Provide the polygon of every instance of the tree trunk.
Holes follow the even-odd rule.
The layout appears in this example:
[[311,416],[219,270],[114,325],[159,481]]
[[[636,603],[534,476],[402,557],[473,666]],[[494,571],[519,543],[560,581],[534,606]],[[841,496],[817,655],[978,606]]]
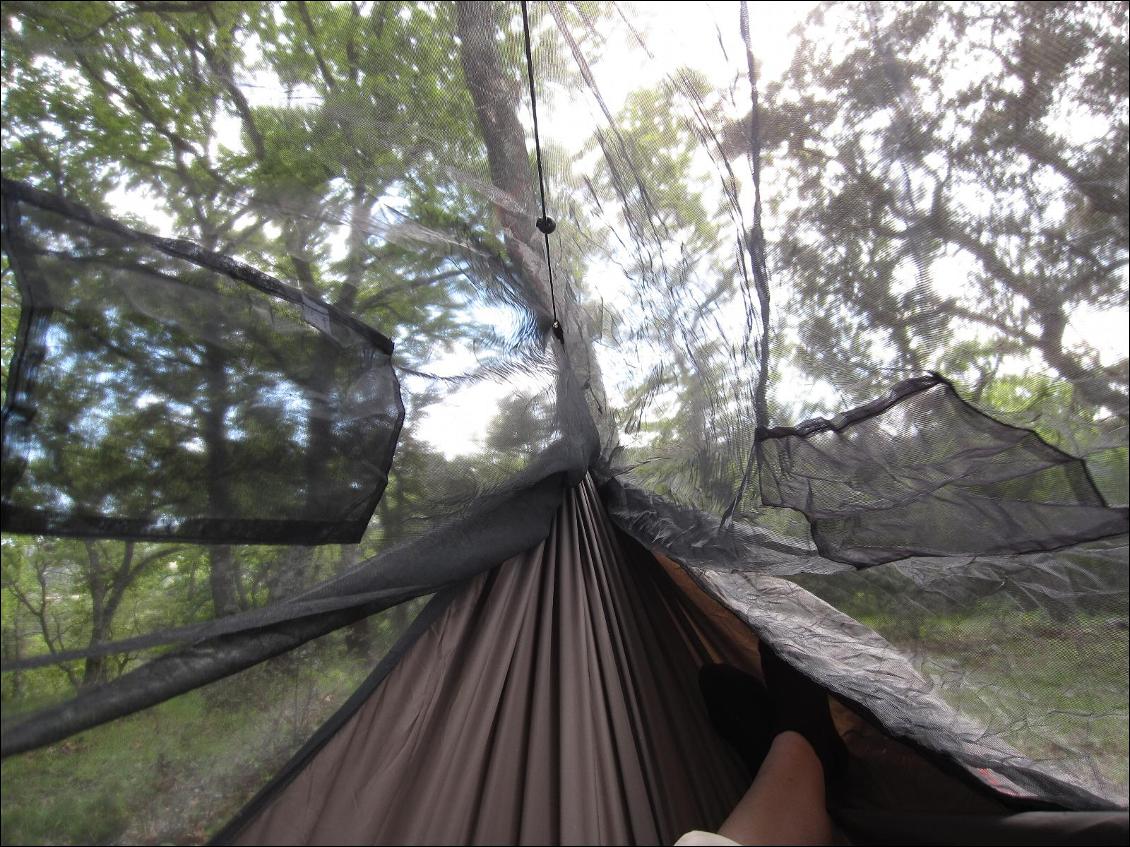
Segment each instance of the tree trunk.
[[520,99],[504,71],[496,37],[498,29],[494,14],[494,4],[489,2],[458,2],[457,7],[457,29],[460,39],[460,57],[468,89],[472,97],[486,149],[492,182],[514,200],[516,208],[496,202],[495,210],[502,228],[507,253],[518,269],[526,302],[542,316],[551,313],[548,292],[541,284],[545,259],[537,243],[539,236],[535,223],[538,216],[536,199],[523,127],[517,116]]
[[210,574],[210,584],[214,617],[226,616],[240,611],[239,594],[237,585],[238,571],[231,545],[217,545],[209,548]]
[[[370,618],[359,619],[346,629],[345,638],[345,646],[348,651],[365,657],[372,653],[373,635]],[[344,574],[355,566],[358,556],[358,545],[341,545],[338,569],[338,574]]]
[[590,342],[583,321],[570,319],[566,285],[558,286],[554,307],[541,234],[535,227],[539,212],[524,131],[517,115],[523,82],[510,79],[505,71],[498,46],[499,27],[495,18],[496,4],[487,2],[458,2],[456,7],[461,63],[485,144],[492,183],[511,197],[512,204],[495,203],[495,211],[503,232],[504,244],[521,290],[517,292],[547,330],[554,308],[565,331],[564,344],[549,340],[557,362],[556,409],[558,431],[577,437],[579,433],[592,431],[592,422],[582,390],[592,390]]
[[[113,621],[126,590],[140,572],[140,568],[134,569],[135,542],[125,542],[122,553],[121,561],[111,568],[106,559],[93,541],[85,541],[88,560],[87,582],[92,602],[91,634],[88,646],[94,647],[111,639]],[[92,656],[85,660],[81,687],[86,688],[109,680],[113,674],[109,658],[104,656]]]
[[[106,600],[109,587],[102,557],[94,542],[87,540],[84,544],[87,555],[87,584],[91,599],[92,607],[90,646],[94,646],[105,641],[109,633],[109,621],[106,612]],[[89,657],[85,660],[81,684],[82,688],[91,687],[104,680],[104,657]]]
[[[207,342],[205,356],[207,392],[203,424],[204,438],[207,450],[207,466],[209,510],[215,518],[234,514],[226,479],[229,472],[225,417],[228,409],[228,382],[224,352],[212,344]],[[240,610],[238,584],[238,566],[230,545],[219,545],[209,548],[210,582],[215,617],[230,615]]]

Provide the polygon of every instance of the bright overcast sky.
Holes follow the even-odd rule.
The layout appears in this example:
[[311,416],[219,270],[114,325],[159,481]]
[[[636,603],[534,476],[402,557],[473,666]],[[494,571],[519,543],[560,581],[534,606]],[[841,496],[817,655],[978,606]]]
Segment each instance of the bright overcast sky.
[[[666,75],[683,65],[705,74],[719,89],[725,89],[745,64],[739,26],[739,4],[735,2],[654,2],[635,5],[640,14],[631,23],[640,30],[655,61],[647,62],[641,50],[606,49],[593,63],[593,76],[610,111],[616,115],[631,92],[656,87]],[[530,394],[553,385],[530,378],[506,384],[483,382],[448,395],[428,409],[414,426],[413,433],[450,457],[480,451],[482,438],[496,415],[499,401],[516,391]],[[796,45],[792,32],[814,6],[814,2],[756,2],[750,4],[751,42],[760,67],[761,86],[776,79],[788,68]],[[538,108],[543,142],[578,154],[601,121],[583,91],[572,98],[560,90]],[[614,298],[613,284],[632,285],[613,269],[589,268],[590,272],[609,282],[601,294]],[[642,375],[614,372],[614,362],[604,362],[604,386],[615,403],[617,380]],[[469,350],[457,349],[439,365],[445,370],[468,366]],[[520,116],[530,126],[528,115]]]
[[[648,62],[640,49],[606,49],[594,60],[593,73],[611,113],[617,113],[633,90],[653,88],[678,66],[689,66],[702,73],[717,87],[724,90],[745,65],[739,26],[739,5],[735,2],[652,2],[639,4],[632,25],[641,30],[655,61]],[[450,457],[477,452],[502,399],[516,392],[531,393],[552,387],[544,374],[517,378],[509,384],[485,380],[447,395],[408,423],[414,435]],[[750,24],[753,52],[759,62],[761,87],[781,77],[792,59],[797,39],[793,32],[816,4],[811,2],[751,2]],[[549,92],[540,112],[543,141],[568,154],[579,153],[599,120],[585,91],[569,92]],[[1067,336],[1068,343],[1088,341],[1107,364],[1127,356],[1126,314],[1118,310],[1086,312],[1075,314]],[[124,188],[111,197],[120,210],[135,213],[158,231],[168,230],[172,223],[154,210],[156,198],[144,198]],[[473,370],[476,352],[460,345],[440,360],[429,364],[432,373],[458,373]],[[968,262],[950,260],[934,274],[933,285],[940,290],[961,287],[971,268]],[[589,269],[596,279],[607,280],[608,298],[615,298],[614,287],[632,284],[613,268],[596,266]],[[615,383],[639,378],[641,374],[605,372],[605,385],[615,400]],[[227,130],[220,133],[239,145],[239,119],[232,114],[226,118]],[[500,310],[483,310],[473,317],[485,322],[507,318]],[[408,376],[404,389],[411,394],[427,388],[426,381]],[[249,95],[271,98],[273,85],[250,86]],[[784,365],[783,380],[796,387],[804,377]],[[833,391],[821,400],[834,412],[838,402]],[[808,385],[804,391],[828,393],[828,387]],[[535,8],[535,26],[548,14]],[[520,115],[528,127],[529,115]],[[772,234],[772,220],[766,226]]]

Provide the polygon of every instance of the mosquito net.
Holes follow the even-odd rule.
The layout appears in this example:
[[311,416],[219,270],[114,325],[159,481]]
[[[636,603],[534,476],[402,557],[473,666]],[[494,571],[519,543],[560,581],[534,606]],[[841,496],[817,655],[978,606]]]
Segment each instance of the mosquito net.
[[[127,722],[182,709],[196,715],[204,748],[235,757],[222,727],[259,722],[253,700],[217,705],[218,680],[266,679],[303,645],[324,645],[353,670],[319,665],[309,691],[355,688],[370,657],[348,633],[529,550],[546,538],[564,494],[591,474],[619,530],[671,559],[787,658],[887,729],[1010,794],[1078,809],[1127,804],[1127,498],[1128,28],[1126,4],[529,3],[516,2],[3,3],[3,555],[4,841],[90,840],[66,809],[50,823],[30,807],[55,773],[27,761],[130,762]],[[207,807],[222,818],[244,801]]]

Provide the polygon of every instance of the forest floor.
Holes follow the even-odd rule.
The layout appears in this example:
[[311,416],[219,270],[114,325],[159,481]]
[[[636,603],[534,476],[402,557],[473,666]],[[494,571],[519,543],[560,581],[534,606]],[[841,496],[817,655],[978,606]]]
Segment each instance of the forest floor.
[[[938,617],[925,622],[913,638],[889,637],[937,687],[938,692],[954,708],[984,725],[986,734],[1010,744],[1025,755],[1103,795],[1126,802],[1130,777],[1130,729],[1126,720],[1130,674],[1130,652],[1125,619],[1106,616],[1080,616],[1068,622],[1056,622],[1042,612],[1006,616]],[[882,632],[881,621],[868,622]]]
[[[333,656],[311,652],[282,665],[256,669],[42,749],[3,762],[2,841],[6,844],[129,843],[203,843],[229,820],[358,685],[373,664],[337,651]],[[951,705],[985,725],[987,732],[1108,796],[1126,798],[1129,742],[1127,725],[1128,653],[1126,629],[1111,618],[1075,619],[1070,626],[1039,617],[1016,615],[1004,621],[998,617],[938,617],[921,623],[912,637],[887,637],[909,655]],[[882,633],[883,620],[865,621]]]
[[281,670],[279,665],[257,668],[60,742],[4,761],[0,841],[5,844],[204,844],[267,782],[360,684],[373,667],[373,660],[362,656],[351,658],[339,651],[333,658],[310,651]]

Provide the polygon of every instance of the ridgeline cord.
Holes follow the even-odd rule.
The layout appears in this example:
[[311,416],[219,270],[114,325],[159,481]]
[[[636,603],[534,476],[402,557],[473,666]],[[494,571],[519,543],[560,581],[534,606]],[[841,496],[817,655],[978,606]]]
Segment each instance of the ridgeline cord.
[[535,154],[539,183],[541,207],[541,216],[536,221],[537,228],[543,234],[553,321],[552,330],[556,338],[564,344],[563,329],[557,315],[550,249],[549,235],[556,230],[556,221],[547,215],[545,186],[539,128],[530,32],[528,15],[527,0],[521,0],[521,5],[525,51],[530,94],[535,142]]

